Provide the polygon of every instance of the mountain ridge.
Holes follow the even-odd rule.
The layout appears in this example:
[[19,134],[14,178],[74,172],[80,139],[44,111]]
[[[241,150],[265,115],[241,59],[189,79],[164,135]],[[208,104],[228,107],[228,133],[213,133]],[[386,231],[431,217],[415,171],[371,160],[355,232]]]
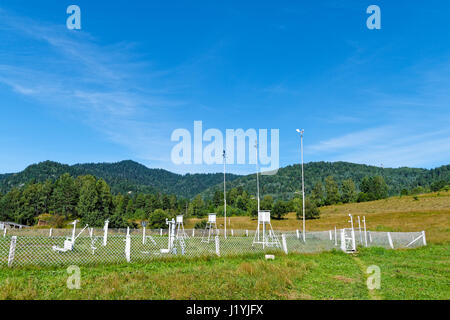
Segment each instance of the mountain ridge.
[[[19,187],[32,181],[42,182],[48,179],[54,180],[64,173],[68,173],[75,177],[89,174],[105,180],[111,187],[113,193],[125,193],[130,191],[138,193],[152,193],[159,192],[169,194],[174,194],[180,197],[191,198],[199,194],[207,198],[212,198],[213,193],[223,188],[223,173],[199,173],[182,175],[163,169],[148,168],[144,165],[132,160],[126,160],[110,163],[83,163],[68,165],[48,160],[40,163],[30,165],[21,172],[0,174],[0,192],[5,193],[15,187]],[[444,180],[450,181],[450,165],[445,165],[432,169],[402,167],[398,168],[386,168],[346,162],[321,162],[309,162],[304,165],[305,173],[305,188],[307,195],[317,182],[323,182],[327,176],[332,175],[339,184],[345,179],[351,179],[358,185],[365,176],[381,175],[389,186],[389,195],[399,194],[402,189],[409,189],[419,186],[428,186],[435,181]],[[280,168],[274,176],[261,175],[261,195],[269,194],[277,198],[289,198],[295,192],[301,189],[301,166],[297,164]],[[227,189],[240,186],[251,193],[256,192],[256,174],[243,175],[227,174]]]

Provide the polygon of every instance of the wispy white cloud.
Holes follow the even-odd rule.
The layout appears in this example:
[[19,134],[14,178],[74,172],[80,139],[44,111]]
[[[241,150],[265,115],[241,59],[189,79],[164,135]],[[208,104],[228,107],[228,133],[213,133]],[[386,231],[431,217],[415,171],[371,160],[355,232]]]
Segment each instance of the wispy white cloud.
[[47,24],[15,15],[0,8],[0,33],[13,34],[19,39],[32,43],[37,47],[45,48],[45,56],[38,52],[17,60],[21,53],[6,49],[0,50],[2,61],[0,68],[0,82],[8,86],[16,93],[35,99],[44,105],[55,109],[64,108],[59,112],[71,111],[78,116],[79,120],[99,131],[109,140],[126,147],[137,157],[148,160],[160,160],[164,158],[160,153],[160,147],[167,147],[168,136],[162,129],[163,124],[156,117],[168,108],[181,106],[184,102],[172,96],[169,87],[158,84],[158,80],[168,74],[165,70],[154,70],[149,62],[138,60],[131,50],[134,44],[122,43],[111,45],[99,45],[91,35],[84,32],[71,32],[63,27]]
[[373,143],[377,141],[381,141],[386,138],[392,133],[393,129],[392,127],[379,127],[350,133],[340,136],[319,142],[319,143],[310,147],[309,150],[312,152],[326,152],[352,148],[366,146]]

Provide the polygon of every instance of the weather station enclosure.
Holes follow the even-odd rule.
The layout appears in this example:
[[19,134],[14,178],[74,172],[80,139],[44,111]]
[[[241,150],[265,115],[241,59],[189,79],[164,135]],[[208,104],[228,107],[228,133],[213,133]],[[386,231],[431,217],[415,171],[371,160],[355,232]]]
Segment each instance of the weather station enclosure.
[[262,211],[258,212],[258,223],[269,223],[270,225],[271,220],[270,215],[270,211]]
[[209,214],[208,217],[208,223],[216,223],[216,214]]
[[256,244],[262,244],[263,248],[266,247],[276,247],[280,248],[281,244],[273,229],[271,224],[270,211],[258,211],[258,225],[255,234],[253,242],[253,246]]

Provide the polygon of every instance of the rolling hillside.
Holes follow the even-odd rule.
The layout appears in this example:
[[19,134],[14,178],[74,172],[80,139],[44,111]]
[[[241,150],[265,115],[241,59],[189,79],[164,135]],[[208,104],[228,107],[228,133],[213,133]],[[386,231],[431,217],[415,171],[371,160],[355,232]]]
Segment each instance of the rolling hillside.
[[[432,182],[443,180],[450,182],[450,165],[442,166],[431,170],[405,167],[399,168],[385,168],[345,162],[311,162],[304,165],[305,185],[306,194],[310,193],[314,185],[319,181],[323,183],[327,176],[333,176],[339,185],[343,180],[351,178],[356,183],[357,189],[361,181],[365,176],[382,176],[386,182],[389,188],[389,195],[399,195],[402,189],[407,189],[409,190],[418,186],[428,187]],[[301,165],[292,165],[280,169],[276,175],[261,175],[260,179],[261,195],[270,195],[276,198],[289,199],[294,192],[301,190]],[[241,177],[229,182],[227,188],[237,187],[241,187],[252,194],[256,194],[256,174]],[[221,190],[222,185],[217,185],[202,192],[205,198],[211,198],[215,190]]]
[[[0,174],[0,192],[5,193],[14,187],[19,187],[31,181],[42,182],[48,179],[54,180],[64,173],[68,173],[75,176],[90,174],[103,179],[110,185],[113,193],[125,193],[129,191],[148,193],[158,192],[191,198],[198,194],[202,194],[206,198],[211,198],[215,190],[222,190],[222,173],[210,174],[192,174],[180,175],[161,169],[152,169],[131,160],[114,163],[95,163],[68,165],[47,161],[31,165],[21,172],[12,174]],[[323,182],[326,177],[332,175],[338,183],[345,179],[352,178],[357,187],[364,177],[379,175],[383,177],[388,185],[390,195],[398,195],[403,188],[410,189],[419,186],[427,187],[433,182],[442,180],[450,181],[450,165],[443,166],[432,170],[413,168],[386,168],[343,162],[313,162],[305,164],[305,185],[306,193],[309,194],[314,184],[319,181]],[[290,198],[294,192],[301,190],[301,167],[297,165],[292,165],[280,169],[277,174],[272,176],[261,175],[261,195],[271,195],[275,198]],[[243,176],[228,174],[227,178],[228,184],[227,188],[241,187],[252,194],[256,193],[256,178],[255,174]]]
[[[215,185],[223,181],[223,174],[219,173],[215,174],[192,174],[180,175],[161,169],[151,169],[131,160],[114,163],[98,163],[78,164],[71,166],[50,161],[47,161],[31,165],[21,172],[13,174],[6,174],[0,175],[0,192],[5,193],[14,187],[18,187],[31,181],[42,182],[48,179],[55,180],[64,173],[68,173],[75,177],[89,174],[105,180],[111,187],[113,193],[125,193],[129,191],[147,193],[160,192],[166,194],[176,194],[177,196],[190,198],[205,190],[212,185]],[[228,174],[227,179],[231,181],[237,178],[238,175]]]

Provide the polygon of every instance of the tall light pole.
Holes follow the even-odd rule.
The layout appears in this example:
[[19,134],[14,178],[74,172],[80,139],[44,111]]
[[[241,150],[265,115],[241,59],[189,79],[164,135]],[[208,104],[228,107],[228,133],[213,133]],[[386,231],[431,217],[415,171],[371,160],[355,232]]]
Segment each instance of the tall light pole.
[[226,225],[227,227],[227,222],[226,217],[227,219],[226,210],[227,206],[226,197],[226,153],[224,149],[223,151],[223,155],[224,173],[224,223],[224,234],[225,240],[227,237],[227,230]]
[[305,236],[305,202],[304,183],[304,177],[303,158],[303,139],[304,129],[300,130],[301,129],[296,129],[297,132],[300,133],[301,137],[301,157],[302,177],[302,200],[303,220],[303,233],[302,231],[303,237],[303,238],[304,243],[306,239]]
[[259,141],[255,140],[256,158],[256,169],[257,187],[257,198],[258,210],[258,214],[259,216],[260,207],[260,203],[259,186],[259,176],[258,157],[258,142]]

